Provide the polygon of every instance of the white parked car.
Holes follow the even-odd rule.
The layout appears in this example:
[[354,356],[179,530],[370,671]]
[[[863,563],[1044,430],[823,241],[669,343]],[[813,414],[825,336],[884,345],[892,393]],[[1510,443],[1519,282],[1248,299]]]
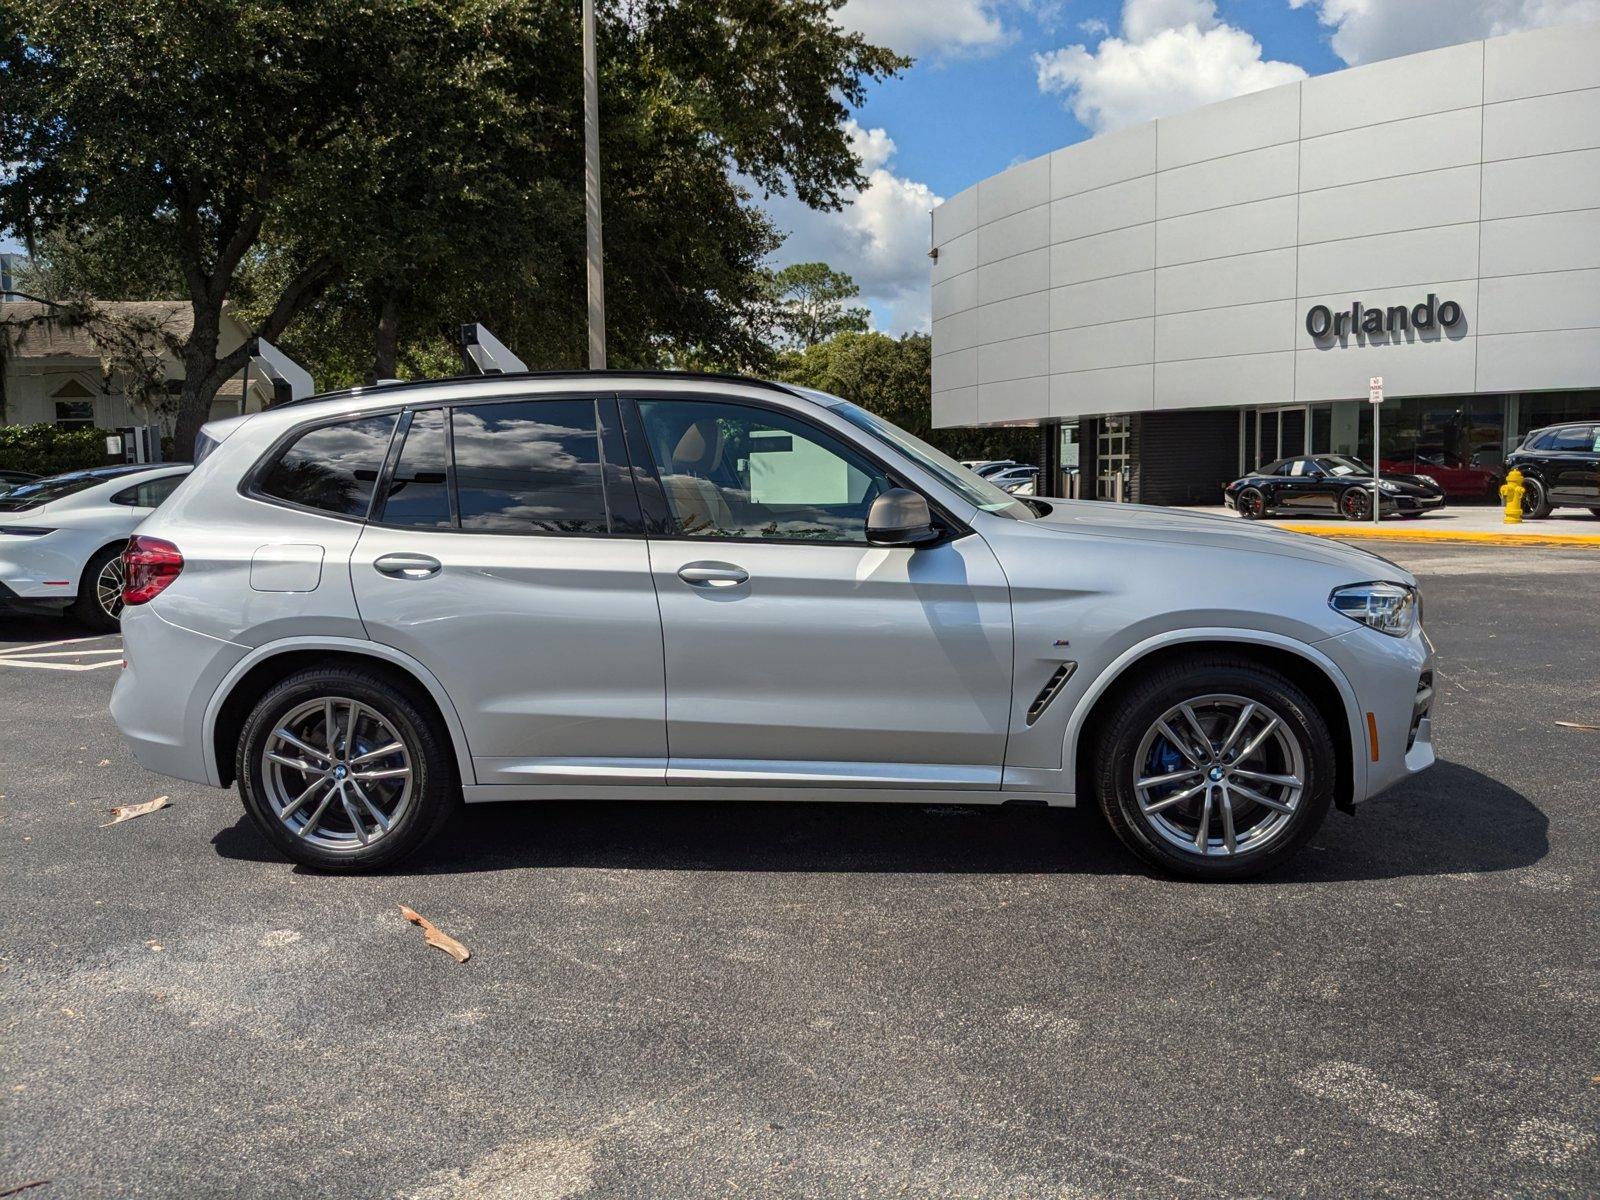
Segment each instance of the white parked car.
[[1181,511],[1012,497],[891,424],[849,402],[807,389],[724,377],[579,372],[380,386],[283,406],[208,426],[195,474],[130,540],[123,630],[126,658],[111,710],[141,763],[167,775],[240,789],[249,816],[287,857],[326,870],[393,864],[439,830],[459,802],[550,799],[778,799],[1099,805],[1128,847],[1163,869],[1202,878],[1240,878],[1277,864],[1309,840],[1332,806],[1347,808],[1431,765],[1432,658],[1415,579],[1400,567],[1348,545]]
[[192,468],[187,464],[97,467],[24,483],[0,495],[0,606],[58,612],[69,608],[82,623],[101,631],[115,631],[122,610],[123,552],[131,532],[171,494]]

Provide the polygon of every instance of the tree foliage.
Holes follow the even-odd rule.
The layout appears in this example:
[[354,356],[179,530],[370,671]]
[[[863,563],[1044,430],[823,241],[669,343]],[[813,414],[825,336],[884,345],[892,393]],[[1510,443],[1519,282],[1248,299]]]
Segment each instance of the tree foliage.
[[1041,446],[1039,430],[1030,428],[933,428],[931,406],[931,337],[917,332],[894,338],[878,332],[845,332],[829,340],[783,356],[778,367],[778,378],[840,396],[881,416],[959,460],[1012,458],[1022,462],[1038,462]]
[[[134,263],[147,278],[141,297],[170,290],[193,303],[195,326],[184,346],[177,447],[186,454],[220,384],[243,367],[245,350],[218,354],[220,312],[229,303],[256,333],[355,376],[445,359],[457,324],[482,318],[532,365],[579,365],[584,344],[581,85],[577,2],[552,0],[0,0],[0,180],[0,226],[36,239],[59,276],[85,288],[127,294]],[[755,367],[765,362],[763,261],[778,239],[735,176],[824,208],[862,181],[843,124],[868,81],[897,71],[905,61],[834,24],[840,0],[601,0],[599,18],[609,340],[617,365],[655,365],[688,357]]]
[[869,310],[849,303],[859,297],[860,291],[852,277],[820,261],[792,264],[775,273],[772,282],[774,332],[780,344],[797,349],[812,347],[844,332],[865,332],[869,327]]

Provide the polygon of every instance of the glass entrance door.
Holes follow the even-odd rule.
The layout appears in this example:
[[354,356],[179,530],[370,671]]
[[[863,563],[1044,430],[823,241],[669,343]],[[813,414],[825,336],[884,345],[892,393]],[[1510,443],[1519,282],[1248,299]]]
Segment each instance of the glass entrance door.
[[1258,467],[1285,457],[1309,453],[1308,436],[1310,425],[1308,417],[1309,406],[1302,405],[1271,409],[1258,409],[1256,416],[1256,466]]

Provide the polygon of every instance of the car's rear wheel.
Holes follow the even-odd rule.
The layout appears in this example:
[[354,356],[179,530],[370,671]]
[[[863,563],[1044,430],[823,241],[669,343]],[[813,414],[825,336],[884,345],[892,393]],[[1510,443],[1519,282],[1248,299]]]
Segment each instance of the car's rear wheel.
[[282,681],[259,700],[247,720],[237,750],[236,773],[247,812],[266,837],[292,861],[322,870],[350,872],[380,868],[410,855],[438,832],[458,805],[460,796],[446,735],[417,695],[382,672],[360,667],[330,667],[301,670]]
[[1341,513],[1349,520],[1357,521],[1370,519],[1371,511],[1371,495],[1364,487],[1351,487],[1346,489],[1340,498],[1339,505]]
[[73,615],[84,625],[99,632],[115,632],[119,630],[123,601],[124,566],[121,546],[104,548],[96,554],[85,567],[72,608]]
[[1236,510],[1241,517],[1248,520],[1259,520],[1267,515],[1267,507],[1264,494],[1258,489],[1253,487],[1246,487],[1240,491],[1235,500]]
[[1524,518],[1541,519],[1549,516],[1553,507],[1550,502],[1545,488],[1541,481],[1532,477],[1525,477],[1522,504]]
[[1323,822],[1333,796],[1336,758],[1328,725],[1306,694],[1284,675],[1249,660],[1220,656],[1184,659],[1148,672],[1120,693],[1101,727],[1094,753],[1094,779],[1101,808],[1120,839],[1145,861],[1174,874],[1208,880],[1244,878],[1272,869],[1296,852]]

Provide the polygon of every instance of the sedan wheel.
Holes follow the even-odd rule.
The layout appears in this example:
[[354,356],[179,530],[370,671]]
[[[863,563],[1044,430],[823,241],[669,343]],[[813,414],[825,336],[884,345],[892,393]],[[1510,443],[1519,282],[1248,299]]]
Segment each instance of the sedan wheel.
[[78,593],[73,603],[73,615],[86,626],[100,632],[114,632],[120,629],[120,619],[123,608],[123,587],[125,572],[121,546],[101,550],[87,565],[80,580]]
[[1360,487],[1349,487],[1340,498],[1340,511],[1349,520],[1357,521],[1370,519],[1371,509],[1371,498],[1368,492]]
[[1236,510],[1241,517],[1247,520],[1255,520],[1263,518],[1266,514],[1266,504],[1264,495],[1258,488],[1248,487],[1240,491],[1235,501]]

